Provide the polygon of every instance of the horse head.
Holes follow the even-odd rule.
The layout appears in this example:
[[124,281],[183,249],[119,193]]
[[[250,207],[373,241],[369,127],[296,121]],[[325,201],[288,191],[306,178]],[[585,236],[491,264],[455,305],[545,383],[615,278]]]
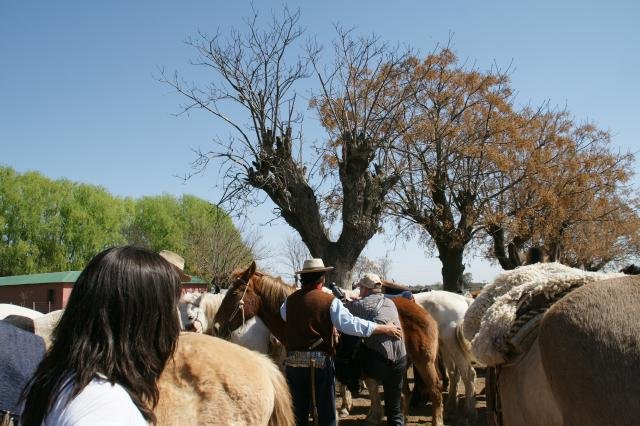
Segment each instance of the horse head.
[[200,305],[203,295],[198,292],[186,293],[181,297],[178,307],[182,328],[187,331],[205,332],[208,326],[206,317],[203,310]]
[[230,337],[231,332],[242,326],[246,320],[256,316],[261,304],[261,300],[254,290],[254,281],[259,278],[256,274],[256,265],[254,260],[247,269],[234,272],[232,275],[232,285],[228,290],[215,316],[213,329],[215,334],[220,337],[227,339]]

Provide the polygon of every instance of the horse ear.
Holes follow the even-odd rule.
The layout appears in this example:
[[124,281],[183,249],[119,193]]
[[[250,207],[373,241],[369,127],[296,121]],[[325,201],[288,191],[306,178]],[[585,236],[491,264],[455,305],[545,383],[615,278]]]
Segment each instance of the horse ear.
[[256,265],[255,261],[252,261],[251,265],[243,272],[242,277],[246,283],[247,282],[248,282],[254,274],[256,270]]

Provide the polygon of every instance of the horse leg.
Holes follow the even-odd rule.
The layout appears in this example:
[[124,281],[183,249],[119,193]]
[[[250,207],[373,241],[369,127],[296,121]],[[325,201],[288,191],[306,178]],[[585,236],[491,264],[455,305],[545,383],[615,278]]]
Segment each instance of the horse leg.
[[414,369],[417,369],[421,376],[424,382],[426,391],[433,406],[433,414],[432,425],[437,426],[444,426],[443,416],[442,385],[438,375],[435,360],[422,360],[422,362],[414,362]]
[[342,398],[341,406],[339,410],[339,416],[344,417],[348,416],[352,408],[352,395],[347,386],[340,382],[338,382],[338,391]]
[[417,372],[417,368],[415,366],[411,366],[413,369],[413,379],[414,385],[409,404],[412,407],[419,407],[423,405],[428,402],[424,398],[424,385],[420,376]]
[[407,363],[407,368],[405,369],[404,376],[403,385],[402,398],[401,402],[404,415],[406,420],[408,419],[410,402],[413,397],[411,390],[409,386],[408,377],[408,370],[410,363]]
[[469,359],[467,359],[461,351],[457,351],[454,355],[454,360],[456,365],[456,369],[461,375],[465,390],[465,398],[464,411],[466,416],[469,421],[474,422],[476,417],[475,385],[476,373]]
[[383,416],[383,412],[382,408],[380,395],[378,389],[378,384],[376,380],[371,378],[366,377],[365,380],[369,393],[371,403],[369,412],[366,419],[367,423],[379,424],[382,420]]
[[445,366],[445,370],[449,375],[448,382],[446,386],[443,382],[443,388],[447,386],[448,384],[448,394],[445,409],[445,415],[447,416],[457,412],[457,386],[460,376],[460,372],[457,368],[451,353],[448,349],[446,344],[442,344],[440,347],[439,354]]

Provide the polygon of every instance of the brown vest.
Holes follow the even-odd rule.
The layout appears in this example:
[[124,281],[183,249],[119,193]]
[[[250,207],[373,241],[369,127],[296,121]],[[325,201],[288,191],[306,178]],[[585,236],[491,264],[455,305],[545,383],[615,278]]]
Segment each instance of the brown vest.
[[286,337],[288,350],[307,351],[321,336],[324,341],[310,350],[323,351],[330,355],[334,355],[333,333],[334,329],[330,316],[330,306],[335,296],[316,289],[301,288],[287,298],[286,313]]

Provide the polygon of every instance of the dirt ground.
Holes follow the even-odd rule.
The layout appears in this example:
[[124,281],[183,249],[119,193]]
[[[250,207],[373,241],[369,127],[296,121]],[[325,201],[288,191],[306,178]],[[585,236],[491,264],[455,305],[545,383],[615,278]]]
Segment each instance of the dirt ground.
[[[349,416],[339,418],[339,425],[360,426],[372,426],[364,420],[369,408],[368,390],[364,389],[359,396],[353,399],[353,408]],[[476,406],[478,413],[475,426],[486,426],[486,405],[484,391],[484,369],[477,369],[477,378],[475,383],[476,395]],[[414,425],[432,425],[432,406],[429,404],[410,408],[408,419],[405,419],[407,426]],[[461,419],[445,417],[445,425],[457,426],[459,424],[464,424]],[[464,388],[461,382],[458,385],[459,404],[463,403]],[[409,383],[411,388],[413,388],[413,380],[410,370],[409,375]],[[336,403],[338,410],[341,405],[341,397],[338,397]],[[446,392],[442,395],[445,402],[447,394]],[[379,388],[382,395],[382,387]]]

